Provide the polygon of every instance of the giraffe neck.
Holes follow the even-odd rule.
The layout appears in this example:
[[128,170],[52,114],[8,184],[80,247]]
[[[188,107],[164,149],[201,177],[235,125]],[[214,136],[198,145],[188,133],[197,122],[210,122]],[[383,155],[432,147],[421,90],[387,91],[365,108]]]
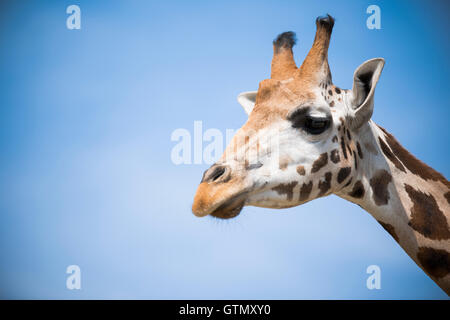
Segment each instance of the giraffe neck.
[[[450,295],[450,232],[449,224],[450,218],[450,201],[449,182],[440,174],[413,156],[397,142],[394,137],[373,122],[369,123],[361,128],[358,134],[361,151],[358,168],[352,178],[352,182],[337,192],[338,196],[357,204],[372,215],[407,253],[446,293]],[[353,157],[357,156],[355,151]]]

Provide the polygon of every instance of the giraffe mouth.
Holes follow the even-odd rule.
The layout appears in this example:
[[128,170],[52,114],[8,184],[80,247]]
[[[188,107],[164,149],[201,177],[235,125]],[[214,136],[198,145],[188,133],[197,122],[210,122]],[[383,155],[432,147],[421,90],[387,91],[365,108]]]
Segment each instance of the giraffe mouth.
[[222,219],[230,219],[235,217],[239,215],[243,208],[245,204],[245,198],[243,195],[239,195],[228,200],[213,211],[210,215],[217,218]]

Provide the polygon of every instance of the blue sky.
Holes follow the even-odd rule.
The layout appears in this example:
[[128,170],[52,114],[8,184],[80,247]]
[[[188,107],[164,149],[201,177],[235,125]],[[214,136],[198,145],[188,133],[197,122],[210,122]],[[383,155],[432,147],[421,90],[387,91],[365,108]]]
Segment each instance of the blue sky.
[[[170,156],[175,143],[169,137],[176,128],[186,128],[192,132],[195,120],[202,120],[204,128],[237,129],[246,121],[246,115],[236,101],[238,92],[257,89],[258,82],[268,77],[274,36],[289,29],[297,33],[298,43],[294,50],[297,63],[301,63],[313,41],[316,17],[328,13],[337,18],[328,55],[334,83],[343,88],[351,88],[354,69],[366,59],[384,56],[386,64],[376,91],[374,120],[392,133],[415,155],[448,177],[449,114],[448,3],[435,1],[259,1],[2,1],[0,13],[0,148],[0,297],[35,299],[116,299],[401,299],[405,298],[444,299],[448,297],[414,263],[372,217],[357,206],[335,196],[319,199],[296,208],[281,210],[246,208],[238,218],[228,221],[195,218],[190,210],[195,190],[207,165],[173,165]],[[66,267],[73,264],[81,266],[82,290],[66,290]],[[382,290],[366,289],[366,267],[373,264],[379,265],[382,272]],[[81,7],[81,30],[67,30],[65,7],[75,3]],[[381,30],[366,29],[366,7],[375,3],[381,7]]]

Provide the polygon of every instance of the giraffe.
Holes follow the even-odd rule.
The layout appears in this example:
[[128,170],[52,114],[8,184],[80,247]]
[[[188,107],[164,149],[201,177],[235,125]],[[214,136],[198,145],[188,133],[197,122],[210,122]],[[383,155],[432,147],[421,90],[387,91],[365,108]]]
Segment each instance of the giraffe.
[[[334,194],[358,205],[371,214],[428,276],[449,295],[450,291],[450,183],[445,177],[412,155],[386,130],[371,120],[374,106],[374,92],[384,65],[384,58],[375,58],[364,62],[354,72],[352,89],[345,90],[333,85],[328,60],[328,50],[335,19],[328,15],[316,18],[316,35],[312,46],[301,66],[297,69],[292,49],[296,41],[294,32],[281,33],[273,42],[274,51],[271,66],[271,77],[260,82],[258,90],[239,94],[238,100],[248,114],[248,120],[236,133],[221,158],[206,171],[196,192],[192,208],[193,213],[199,217],[210,215],[218,218],[227,219],[237,216],[245,205],[270,208],[284,208],[297,206],[317,198]],[[271,144],[266,141],[276,137],[277,144]]]

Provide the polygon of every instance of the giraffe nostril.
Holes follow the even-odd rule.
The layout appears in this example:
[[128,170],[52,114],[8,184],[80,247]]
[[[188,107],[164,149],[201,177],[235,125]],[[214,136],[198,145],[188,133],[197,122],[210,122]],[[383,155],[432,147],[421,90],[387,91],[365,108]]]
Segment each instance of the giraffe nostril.
[[205,172],[203,177],[202,182],[215,182],[222,178],[223,182],[224,182],[229,175],[229,167],[220,165],[214,165],[206,171]]
[[225,172],[225,167],[217,167],[213,172],[208,180],[215,181],[222,176]]

